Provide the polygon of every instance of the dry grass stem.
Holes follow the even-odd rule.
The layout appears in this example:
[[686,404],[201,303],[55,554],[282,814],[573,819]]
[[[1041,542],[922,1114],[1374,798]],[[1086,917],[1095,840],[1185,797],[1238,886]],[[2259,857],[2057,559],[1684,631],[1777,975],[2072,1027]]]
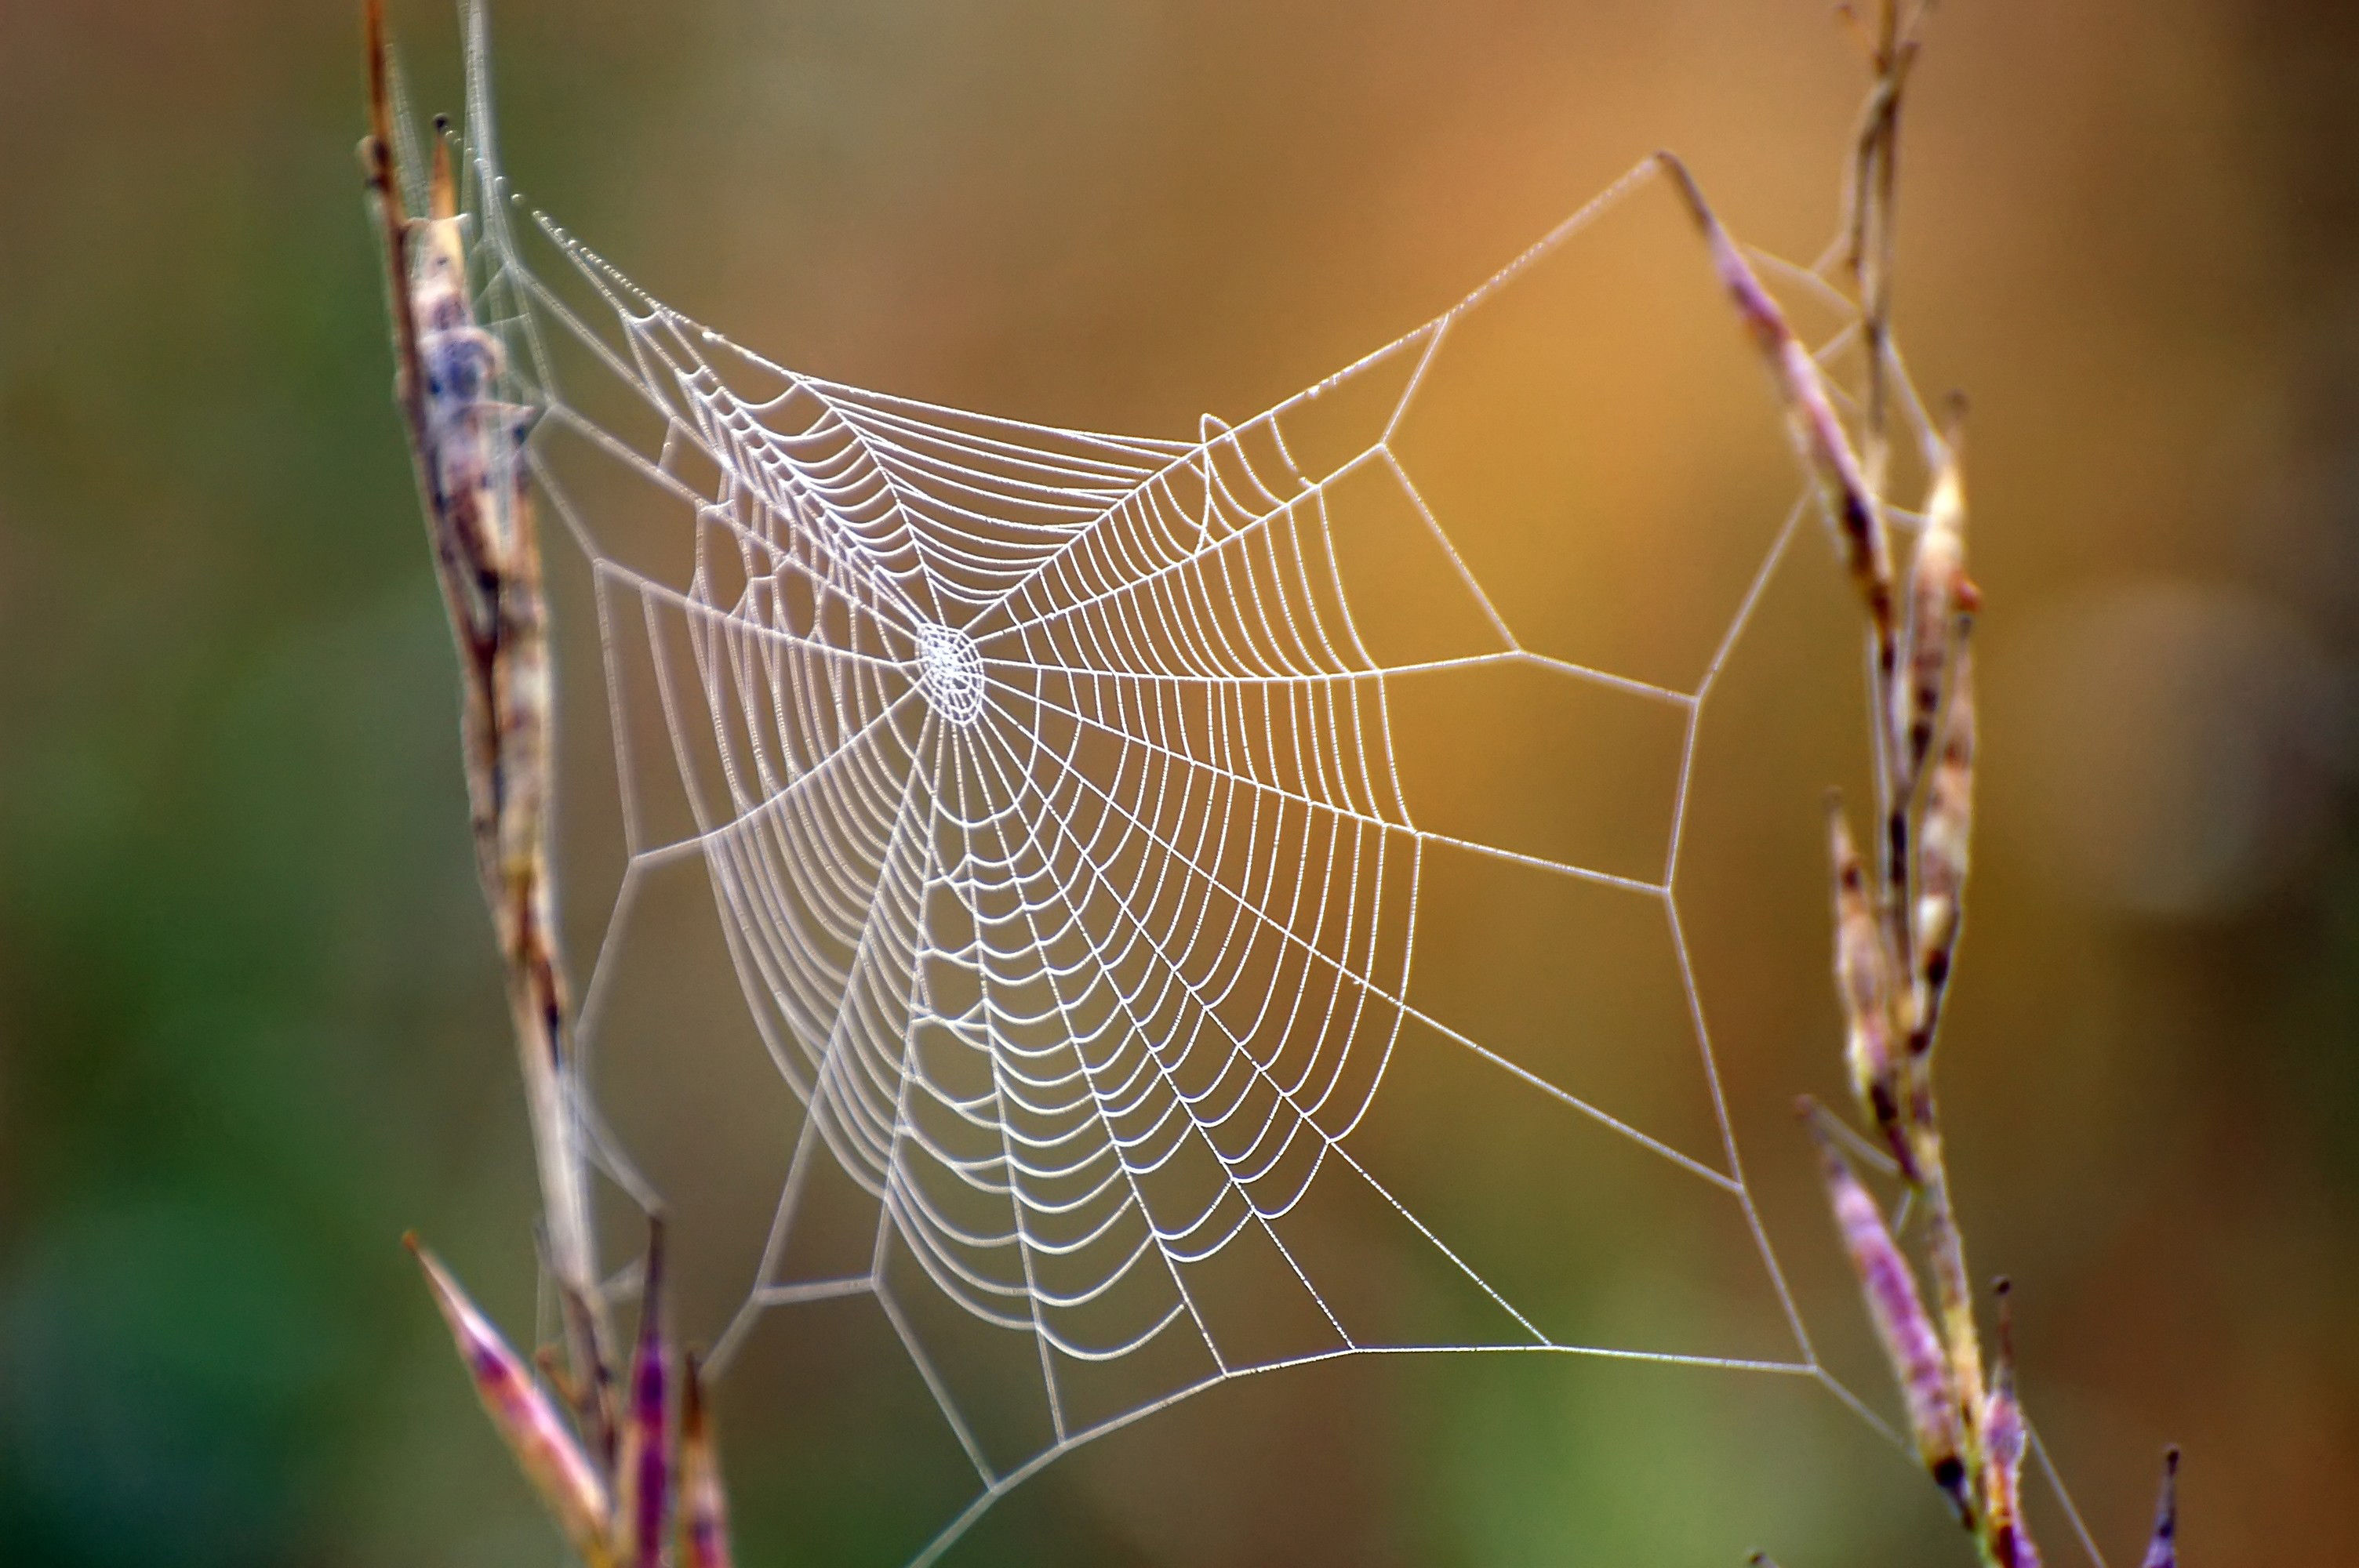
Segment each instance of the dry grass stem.
[[[1953,401],[1942,437],[1928,440],[1933,470],[1908,568],[1901,622],[1897,625],[1885,496],[1894,407],[1924,416],[1899,373],[1890,322],[1899,114],[1930,5],[1880,0],[1872,17],[1842,9],[1867,55],[1873,78],[1858,122],[1847,183],[1844,235],[1819,269],[1841,256],[1856,290],[1865,384],[1853,430],[1822,373],[1678,162],[1666,156],[1742,324],[1767,362],[1806,467],[1834,524],[1865,612],[1868,650],[1867,703],[1880,876],[1868,876],[1838,801],[1830,806],[1834,963],[1849,1076],[1863,1115],[1893,1157],[1907,1189],[1900,1212],[1915,1216],[1936,1310],[1929,1322],[1913,1266],[1883,1212],[1836,1146],[1838,1125],[1813,1105],[1807,1111],[1833,1216],[1905,1405],[1918,1455],[1972,1534],[1985,1568],[2037,1568],[2041,1560],[2023,1514],[2020,1476],[2030,1432],[2017,1385],[2010,1311],[2002,1287],[1996,1379],[1988,1389],[1963,1236],[1953,1204],[1932,1073],[1935,1044],[1964,919],[1978,738],[1970,635],[1982,596],[1967,572],[1962,401]],[[2175,1565],[2175,1450],[2147,1568]]]
[[[570,1424],[516,1354],[430,1255],[419,1255],[493,1422],[570,1541],[594,1568],[654,1568],[669,1560],[666,1524],[679,1519],[681,1562],[726,1563],[717,1465],[701,1421],[698,1509],[675,1507],[679,1471],[669,1409],[677,1360],[663,1315],[661,1223],[651,1222],[627,1411],[619,1412],[592,1232],[569,1035],[569,996],[557,935],[549,843],[551,674],[548,621],[525,444],[536,412],[498,399],[505,366],[501,342],[478,322],[469,282],[467,219],[461,214],[447,129],[439,119],[423,218],[407,211],[397,155],[381,0],[368,0],[365,12],[370,124],[361,159],[384,243],[393,321],[397,387],[461,674],[462,753],[477,871],[498,939],[541,1190],[545,1261],[560,1306],[567,1356],[541,1363],[573,1410]],[[692,1510],[711,1538],[699,1550],[688,1534]]]
[[436,136],[427,218],[412,219],[405,211],[393,147],[386,47],[378,0],[367,11],[372,123],[362,157],[384,238],[395,328],[397,396],[405,416],[438,576],[461,665],[462,751],[478,873],[500,945],[538,1163],[550,1270],[567,1302],[572,1372],[593,1399],[602,1390],[594,1369],[603,1362],[593,1248],[572,1097],[565,979],[556,935],[549,849],[550,670],[539,551],[526,467],[519,453],[532,414],[493,397],[504,360],[499,341],[476,322],[467,278],[465,238],[445,136]]
[[1872,69],[1873,84],[1860,112],[1849,182],[1847,265],[1862,302],[1861,325],[1866,364],[1863,402],[1863,466],[1871,489],[1882,494],[1887,477],[1889,444],[1891,309],[1899,119],[1908,78],[1919,51],[1919,31],[1932,9],[1931,0],[1922,0],[1904,18],[1895,0],[1881,0],[1871,25],[1848,3],[1838,7],[1838,15],[1860,43]]

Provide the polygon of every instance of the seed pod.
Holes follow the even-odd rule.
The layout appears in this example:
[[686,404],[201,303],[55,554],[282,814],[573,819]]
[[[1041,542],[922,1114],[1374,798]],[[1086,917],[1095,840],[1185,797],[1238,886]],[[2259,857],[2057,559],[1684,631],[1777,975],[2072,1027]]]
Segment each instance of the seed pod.
[[1996,1568],[2040,1568],[2041,1559],[2024,1522],[2019,1478],[2027,1444],[2027,1430],[2016,1388],[2009,1284],[2005,1279],[1998,1281],[1998,1357],[1990,1394],[1985,1403],[1981,1436],[1984,1460],[1982,1530]]
[[2152,1534],[2141,1568],[2177,1568],[2178,1559],[2176,1550],[2177,1509],[2176,1480],[2180,1456],[2180,1449],[2174,1445],[2166,1450],[2164,1473]]
[[[1950,1381],[1959,1412],[1962,1450],[1973,1453],[1985,1402],[1982,1352],[1962,1238],[1944,1179],[1930,1184],[1924,1195],[1925,1252],[1932,1281],[1937,1323],[1946,1350]],[[1913,1127],[1921,1142],[1923,1164],[1930,1170],[1940,1170],[1942,1163],[1932,1118],[1928,1108]]]
[[1750,337],[1767,362],[1786,408],[1795,443],[1818,481],[1822,500],[1844,546],[1848,567],[1871,615],[1882,677],[1890,678],[1894,657],[1892,568],[1883,513],[1842,424],[1815,361],[1793,333],[1781,310],[1719,223],[1684,165],[1673,154],[1658,153],[1658,163],[1670,172],[1711,253],[1714,266]]
[[1932,770],[1919,833],[1918,890],[1913,920],[1917,966],[1911,997],[1908,1038],[1911,1057],[1921,1058],[1930,1050],[1962,925],[1962,901],[1968,872],[1973,822],[1977,719],[1971,646],[1962,639],[1953,655],[1940,753]]
[[603,1487],[552,1400],[538,1387],[527,1366],[439,1262],[413,1236],[404,1238],[419,1260],[488,1416],[571,1545],[594,1568],[603,1568],[612,1562],[606,1548],[607,1502]]
[[1821,1108],[1805,1098],[1804,1118],[1819,1151],[1832,1209],[1870,1315],[1903,1396],[1912,1435],[1922,1465],[1963,1518],[1972,1519],[1973,1508],[1961,1451],[1959,1412],[1945,1358],[1908,1260],[1892,1240],[1880,1209],[1833,1143]]
[[1978,601],[1977,592],[1965,574],[1965,505],[1958,434],[1955,423],[1926,503],[1925,517],[1911,562],[1900,676],[1891,691],[1895,796],[1903,801],[1911,798],[1933,741],[1945,679],[1962,633],[1962,621]]
[[1832,888],[1836,983],[1845,1019],[1847,1060],[1854,1091],[1865,1117],[1877,1129],[1912,1182],[1917,1178],[1903,1119],[1906,1102],[1896,1053],[1891,960],[1868,878],[1838,798],[1831,795],[1828,806],[1829,843]]
[[616,1470],[616,1496],[613,1531],[619,1557],[632,1568],[662,1568],[665,1520],[671,1487],[669,1416],[669,1346],[663,1314],[663,1229],[660,1218],[651,1220],[641,1291],[639,1336],[630,1375],[628,1409],[624,1422]]
[[685,1568],[732,1568],[725,1489],[706,1402],[702,1373],[693,1355],[685,1358],[680,1442],[679,1516],[679,1556]]

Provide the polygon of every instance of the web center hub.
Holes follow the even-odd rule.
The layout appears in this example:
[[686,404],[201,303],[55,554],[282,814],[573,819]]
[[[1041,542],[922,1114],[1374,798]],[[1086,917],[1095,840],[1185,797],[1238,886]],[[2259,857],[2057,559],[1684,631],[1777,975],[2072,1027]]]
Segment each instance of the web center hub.
[[964,727],[978,719],[984,706],[984,676],[983,661],[972,638],[958,629],[932,623],[920,623],[916,631],[919,683],[935,711],[951,722]]

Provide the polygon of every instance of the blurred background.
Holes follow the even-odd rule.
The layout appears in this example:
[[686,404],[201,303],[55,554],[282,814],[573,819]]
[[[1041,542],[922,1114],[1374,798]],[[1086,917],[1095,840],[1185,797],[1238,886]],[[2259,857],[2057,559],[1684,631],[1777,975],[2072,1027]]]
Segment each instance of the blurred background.
[[[531,1177],[496,972],[465,844],[450,655],[393,406],[378,266],[351,151],[363,122],[356,5],[4,3],[0,37],[0,1556],[33,1564],[553,1563],[557,1546],[477,1413],[397,1237],[426,1232],[507,1324],[532,1321]],[[2359,15],[2312,0],[1953,0],[1937,18],[1908,109],[1901,208],[1900,333],[1924,384],[1969,390],[1985,754],[1972,925],[1942,1066],[1947,1114],[1975,1266],[2016,1278],[2027,1398],[2110,1561],[2136,1561],[2162,1444],[2185,1444],[2188,1558],[2220,1568],[2346,1559],[2342,1487],[2359,1452]],[[493,12],[506,163],[525,190],[663,298],[790,364],[849,381],[1042,421],[1170,437],[1263,408],[1436,313],[1656,146],[1680,149],[1742,236],[1807,260],[1830,233],[1862,67],[1816,0],[1343,5],[504,1]],[[1516,1359],[1332,1367],[1206,1395],[1052,1468],[960,1544],[951,1563],[1734,1563],[1758,1544],[1789,1565],[1967,1560],[1912,1468],[1810,1386]],[[1681,245],[1612,230],[1556,317],[1587,378],[1541,394],[1505,367],[1480,433],[1516,472],[1465,485],[1507,501],[1577,478],[1579,530],[1558,550],[1466,521],[1544,640],[1693,680],[1791,493],[1766,388]],[[1774,579],[1707,709],[1679,892],[1717,1051],[1767,1224],[1833,1367],[1885,1395],[1785,1106],[1842,1092],[1823,935],[1820,792],[1859,774],[1854,620],[1822,539],[1806,533]],[[819,1319],[723,1390],[745,1562],[897,1563],[943,1518],[927,1409]],[[1681,1252],[1671,1184],[1614,1190],[1613,1215],[1514,1184],[1548,1136],[1438,1095],[1417,1122],[1457,1134],[1423,1173],[1484,1244],[1613,1322],[1702,1324],[1748,1345],[1763,1309],[1741,1240]],[[1684,1039],[1659,962],[1575,995],[1605,937],[1466,886],[1424,911],[1419,962],[1531,1037]],[[577,962],[595,948],[618,856],[579,578],[570,590],[567,860]],[[745,1029],[707,903],[681,898],[678,923],[635,935],[646,986],[611,1027],[696,1045]],[[1436,810],[1497,811],[1506,838],[1614,786],[1520,739],[1434,777]],[[762,1145],[719,1072],[641,1072],[650,1162]],[[459,108],[457,31],[439,4],[391,7],[421,109]]]

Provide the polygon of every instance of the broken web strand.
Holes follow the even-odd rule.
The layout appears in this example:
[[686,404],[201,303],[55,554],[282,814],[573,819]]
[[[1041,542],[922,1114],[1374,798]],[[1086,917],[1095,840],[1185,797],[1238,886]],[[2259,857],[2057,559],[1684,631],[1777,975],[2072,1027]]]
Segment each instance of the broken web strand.
[[[1350,637],[1359,665],[1349,665],[1330,643],[1324,650],[1334,666],[1249,673],[1213,666],[1193,677],[1210,683],[1292,683],[1296,687],[1372,687],[1380,728],[1385,677],[1424,669],[1520,663],[1624,691],[1641,690],[1686,710],[1676,804],[1663,871],[1659,881],[1637,879],[1416,829],[1401,808],[1398,821],[1375,819],[1381,836],[1403,838],[1411,848],[1411,900],[1414,901],[1415,871],[1428,844],[1494,857],[1655,898],[1664,909],[1718,1125],[1726,1171],[1714,1169],[1659,1142],[1412,1008],[1405,1000],[1408,946],[1404,942],[1399,995],[1383,989],[1367,974],[1338,967],[1364,1001],[1373,998],[1393,1011],[1395,1033],[1403,1019],[1412,1019],[1537,1089],[1724,1190],[1738,1200],[1799,1348],[1799,1359],[1787,1362],[1681,1356],[1595,1346],[1555,1345],[1468,1266],[1341,1146],[1357,1117],[1333,1134],[1299,1116],[1295,1132],[1308,1127],[1324,1143],[1321,1160],[1332,1158],[1364,1181],[1531,1334],[1534,1343],[1523,1345],[1361,1346],[1353,1343],[1322,1298],[1319,1303],[1343,1343],[1332,1350],[1232,1367],[1189,1301],[1173,1248],[1187,1233],[1169,1235],[1150,1217],[1150,1238],[1182,1300],[1169,1314],[1134,1344],[1148,1340],[1171,1325],[1184,1306],[1215,1368],[1201,1379],[1100,1422],[1069,1431],[1060,1412],[1055,1420],[1056,1443],[1012,1469],[995,1470],[885,1281],[886,1259],[897,1235],[923,1234],[927,1224],[917,1217],[917,1197],[900,1185],[905,1139],[914,1131],[908,1093],[920,1084],[912,1030],[906,1029],[888,1144],[882,1168],[876,1252],[866,1276],[777,1284],[771,1281],[782,1255],[799,1191],[822,1143],[860,1179],[835,1085],[843,1076],[850,987],[863,970],[856,957],[835,1014],[816,1033],[826,1042],[815,1072],[799,1077],[785,1052],[777,1052],[782,1069],[808,1107],[756,1289],[716,1349],[717,1368],[766,1310],[808,1301],[858,1293],[875,1294],[908,1350],[961,1444],[965,1447],[984,1490],[925,1551],[925,1560],[944,1552],[993,1501],[1073,1446],[1155,1412],[1212,1384],[1283,1367],[1305,1365],[1346,1355],[1534,1350],[1810,1376],[1890,1438],[1890,1428],[1819,1363],[1745,1184],[1674,894],[1700,713],[1714,680],[1792,539],[1802,510],[1799,505],[1785,523],[1696,688],[1681,693],[1544,655],[1523,647],[1418,492],[1389,441],[1430,362],[1455,320],[1653,174],[1651,160],[1624,178],[1445,316],[1242,427],[1206,425],[1203,439],[1194,444],[1133,440],[1056,429],[1016,421],[983,420],[936,406],[888,398],[786,373],[677,316],[641,294],[545,219],[537,222],[603,297],[625,325],[627,359],[524,266],[506,222],[506,193],[490,150],[486,62],[480,31],[480,13],[471,40],[472,162],[479,188],[487,253],[493,258],[484,291],[498,308],[488,313],[511,343],[527,351],[516,358],[527,394],[548,415],[698,510],[700,559],[704,544],[704,521],[718,514],[747,553],[762,555],[775,568],[809,574],[814,581],[868,616],[875,633],[889,627],[922,643],[921,628],[941,626],[888,571],[881,572],[873,543],[842,536],[826,537],[822,559],[795,560],[775,540],[743,526],[727,508],[682,483],[671,473],[678,447],[693,446],[740,482],[713,427],[681,416],[679,384],[705,351],[739,356],[787,379],[791,390],[777,402],[802,389],[832,406],[829,412],[845,423],[850,407],[868,417],[871,450],[908,458],[913,440],[1026,465],[1043,492],[1090,497],[1078,508],[1092,519],[1073,533],[1084,538],[1094,525],[1107,533],[1120,508],[1100,504],[1111,484],[1127,499],[1151,484],[1156,476],[1187,468],[1204,475],[1203,504],[1196,522],[1194,548],[1165,562],[1158,571],[1202,565],[1201,559],[1278,517],[1296,518],[1305,495],[1322,510],[1325,488],[1362,463],[1382,463],[1413,502],[1426,525],[1505,645],[1496,652],[1466,658],[1381,667]],[[918,764],[929,753],[949,745],[943,731],[965,704],[942,703],[926,696],[927,667],[940,659],[929,659],[922,646],[912,658],[832,647],[810,638],[805,650],[817,658],[919,668],[897,697],[882,702],[854,729],[830,730],[835,741],[790,780],[759,768],[751,788],[734,768],[727,769],[734,813],[724,817],[708,818],[698,790],[687,791],[700,816],[695,838],[650,847],[634,833],[630,860],[607,940],[586,992],[581,1030],[585,1059],[606,989],[609,958],[643,870],[667,860],[702,853],[713,868],[715,889],[732,909],[722,925],[750,996],[758,979],[763,958],[748,948],[747,929],[761,919],[742,865],[733,873],[726,860],[769,815],[786,816],[800,795],[830,796],[830,807],[840,812],[859,797],[842,775],[873,770],[882,732],[899,733],[896,715],[923,711],[916,741],[908,746],[908,764],[897,803],[889,814],[896,836],[927,795],[926,771]],[[1343,469],[1316,482],[1296,474],[1297,492],[1287,500],[1264,492],[1272,503],[1216,537],[1213,474],[1219,467],[1216,449],[1233,449],[1242,457],[1241,436],[1265,429],[1284,454],[1277,416],[1347,379],[1355,371],[1393,352],[1419,349],[1420,361],[1380,442]],[[765,665],[763,649],[776,653],[777,630],[746,620],[741,611],[711,604],[600,557],[594,540],[536,449],[532,456],[536,473],[598,577],[602,644],[609,654],[625,631],[612,611],[611,584],[631,590],[650,629],[660,609],[682,612],[696,632],[698,676],[710,707],[718,708],[719,674],[726,674],[738,692],[750,694],[758,681],[777,695],[781,666],[774,661]],[[571,410],[556,394],[549,356],[539,338],[543,321],[587,349],[667,421],[662,449],[651,459]],[[906,976],[907,997],[913,1014],[924,1010],[925,906],[935,893],[954,885],[935,859],[938,847],[928,834],[925,870],[914,879],[914,914],[908,915],[900,968]],[[592,1132],[590,1150],[634,1203],[652,1207],[654,1189],[630,1165],[616,1141],[586,1106],[582,1113]],[[1249,765],[1223,768],[1181,756],[1177,762],[1213,774],[1220,788],[1284,795]],[[684,672],[667,669],[658,659],[663,707],[683,767],[690,750],[678,733],[686,707],[677,688]],[[932,573],[945,569],[939,551],[929,560],[924,542],[914,543],[918,571],[903,570],[927,597],[926,610],[943,609],[941,583]],[[1047,1398],[1054,1410],[1057,1377],[1049,1359],[1049,1333],[1040,1325],[1043,1296],[1036,1287],[1024,1292],[1034,1336],[1038,1341]],[[1016,1192],[1013,1173],[1018,1167],[1011,1144],[1004,1152],[1014,1238],[1030,1268],[1025,1203]],[[784,510],[798,518],[807,515],[828,522],[828,499],[821,488],[789,499]],[[868,915],[861,922],[861,953],[880,924],[875,915],[886,902],[886,887],[881,871],[871,892]],[[844,592],[839,578],[868,569],[871,587],[880,575],[890,587],[864,599]],[[1047,565],[1027,563],[990,609],[999,608],[1046,571]],[[687,361],[662,354],[648,346],[652,334],[641,330],[652,323],[672,345],[687,351]],[[619,683],[609,682],[618,746],[626,733]],[[1334,800],[1298,799],[1295,803],[1341,817],[1350,813]],[[1234,1060],[1266,1076],[1266,1066],[1234,1040]],[[1246,1219],[1266,1230],[1271,1217],[1247,1195]],[[1297,935],[1257,908],[1244,913],[1269,925],[1279,938]],[[1012,866],[1018,855],[1002,827],[997,838],[1005,863]],[[991,633],[995,643],[1027,629],[1021,622]],[[986,706],[993,660],[979,662]],[[990,1051],[996,1094],[1006,1093],[996,1080],[1002,1063],[997,1050]],[[1249,642],[1251,628],[1212,628]],[[1071,448],[1093,448],[1098,455],[1077,460]],[[982,423],[990,433],[977,440],[967,427]],[[1038,911],[1023,911],[1038,938]],[[1182,853],[1175,856],[1189,871],[1204,873]],[[626,798],[625,821],[636,823],[638,813]],[[1005,1139],[1010,1130],[1003,1109],[997,1129]],[[1317,1298],[1317,1289],[1295,1264],[1303,1284]],[[1296,606],[1281,597],[1279,609],[1290,617]],[[1002,786],[1015,793],[1013,775],[1001,774]],[[1102,1347],[1098,1354],[1120,1354],[1126,1346]],[[971,851],[974,824],[963,823]],[[621,787],[632,790],[633,782],[626,767]],[[1093,676],[1135,673],[1067,670]],[[1101,1099],[1098,1086],[1088,1086],[1092,1099]],[[1166,671],[1164,681],[1190,678]],[[897,890],[906,906],[910,889]],[[1243,1183],[1232,1174],[1232,1184],[1243,1192]],[[885,860],[894,861],[889,839]],[[1134,1263],[1147,1250],[1144,1248],[1131,1257]],[[798,510],[799,504],[813,509],[809,514]]]

